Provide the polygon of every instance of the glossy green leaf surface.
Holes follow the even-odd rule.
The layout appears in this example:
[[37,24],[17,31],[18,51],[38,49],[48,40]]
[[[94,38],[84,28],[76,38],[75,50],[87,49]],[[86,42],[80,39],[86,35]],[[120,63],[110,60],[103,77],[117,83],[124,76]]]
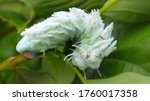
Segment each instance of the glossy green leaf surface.
[[150,77],[140,75],[140,74],[128,72],[127,73],[123,73],[119,75],[109,78],[105,79],[101,79],[89,80],[89,83],[96,84],[149,84],[150,82]]
[[55,83],[62,83],[60,84],[65,83],[71,83],[73,80],[75,76],[75,74],[72,68],[71,67],[67,67],[66,64],[66,62],[62,61],[64,60],[60,58],[59,55],[55,54],[57,53],[51,52],[53,53],[50,53],[43,57],[42,66],[42,70],[52,75],[52,76],[55,81]]
[[127,23],[138,23],[150,21],[150,4],[149,0],[108,0],[108,1],[105,5],[103,9],[101,9],[102,15],[110,18],[113,20],[114,20]]

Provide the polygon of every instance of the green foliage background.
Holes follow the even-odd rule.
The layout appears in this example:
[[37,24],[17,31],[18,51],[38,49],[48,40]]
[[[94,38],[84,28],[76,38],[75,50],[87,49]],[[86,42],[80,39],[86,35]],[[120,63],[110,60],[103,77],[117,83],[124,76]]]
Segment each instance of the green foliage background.
[[[150,23],[150,0],[35,0],[0,0],[0,83],[6,84],[8,83],[12,84],[21,83],[59,83],[63,84],[74,83],[99,83],[101,84],[106,83],[110,84],[115,83],[128,83],[126,84],[135,83],[140,83],[138,84],[146,83],[150,83]],[[90,12],[91,9],[99,9],[102,17],[107,26],[110,22],[114,22],[114,27],[113,34],[117,41],[117,50],[115,51],[103,60],[99,69],[101,70],[104,76],[103,78],[97,77],[97,72],[95,71],[89,72],[91,73],[86,75],[90,75],[90,79],[85,80],[80,71],[70,63],[70,67],[66,67],[66,64],[63,59],[65,55],[63,52],[64,47],[59,47],[57,51],[51,50],[47,52],[45,56],[39,56],[35,59],[31,61],[27,60],[16,52],[16,45],[21,38],[22,37],[18,34],[22,31],[27,27],[29,27],[36,23],[41,21],[48,17],[50,17],[53,12],[64,10],[68,10],[68,8],[72,7],[76,7],[84,9]]]

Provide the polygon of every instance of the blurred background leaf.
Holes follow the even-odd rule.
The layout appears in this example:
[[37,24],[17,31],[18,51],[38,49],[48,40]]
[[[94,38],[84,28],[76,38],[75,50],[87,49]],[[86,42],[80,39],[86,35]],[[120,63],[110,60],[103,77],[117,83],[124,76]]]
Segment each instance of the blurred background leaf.
[[20,68],[16,69],[17,74],[18,74],[17,78],[16,83],[20,83],[23,84],[21,83],[35,84],[48,84],[55,83],[55,81],[52,77],[51,74],[46,73],[48,72],[35,71],[34,69],[34,71],[30,69],[26,68]]
[[108,0],[108,1],[101,10],[100,10],[103,16],[108,17],[113,20],[114,20],[126,23],[134,23],[149,22],[150,20],[150,4],[149,0]]
[[8,34],[14,31],[15,27],[9,23],[7,22],[5,22],[0,19],[0,39],[3,39],[1,38]]
[[1,74],[1,83],[6,84],[16,84],[16,72],[14,70],[11,70],[3,72]]
[[52,13],[57,11],[68,10],[68,8],[75,7],[82,8],[83,10],[83,8],[89,11],[94,8],[95,9],[99,9],[101,6],[102,8],[102,6],[106,0],[36,0],[36,2],[32,0],[20,0],[22,1],[28,5],[30,7],[34,9],[34,10],[39,16],[44,17],[49,17]]
[[11,33],[10,33],[6,35],[2,38],[0,40],[0,48],[1,46],[0,51],[0,61],[1,61],[8,58],[10,56],[12,56],[18,54],[16,50],[16,45],[20,39],[21,37],[17,34],[15,33],[17,32],[13,32]]
[[23,27],[24,24],[28,18],[29,12],[29,8],[27,7],[23,4],[17,0],[2,0],[0,3],[0,18],[4,21],[6,21],[13,24],[17,29],[18,30]]

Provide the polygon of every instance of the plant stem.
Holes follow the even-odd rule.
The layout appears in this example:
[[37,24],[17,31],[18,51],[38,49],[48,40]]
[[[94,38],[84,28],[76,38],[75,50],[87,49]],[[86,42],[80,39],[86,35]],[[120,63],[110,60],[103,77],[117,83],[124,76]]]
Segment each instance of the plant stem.
[[21,55],[19,55],[17,56],[9,57],[8,59],[3,61],[3,62],[0,63],[0,71],[8,70],[12,69],[17,65],[21,64],[22,62],[26,60],[26,58]]
[[77,68],[78,67],[73,67],[73,69],[74,71],[82,82],[84,84],[88,84],[88,82],[83,76]]
[[[88,82],[77,68],[78,67],[73,66],[72,62],[69,61],[68,63],[70,67],[71,66],[72,67],[74,71],[82,82],[84,84],[88,84]],[[57,52],[58,55],[59,53],[59,57],[60,56],[62,60],[66,57],[65,56],[62,52],[58,51]]]
[[105,4],[104,5],[100,10],[100,13],[102,13],[108,8],[118,1],[119,0],[110,0]]

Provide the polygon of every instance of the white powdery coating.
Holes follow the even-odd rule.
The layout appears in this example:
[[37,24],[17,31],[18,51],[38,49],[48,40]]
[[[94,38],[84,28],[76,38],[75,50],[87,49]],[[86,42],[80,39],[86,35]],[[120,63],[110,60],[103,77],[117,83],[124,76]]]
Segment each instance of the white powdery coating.
[[53,14],[53,15],[42,22],[38,23],[27,29],[23,32],[21,34],[23,37],[17,45],[17,48],[16,46],[18,52],[22,53],[26,51],[44,52],[48,49],[56,48],[61,45],[65,44],[67,40],[72,40],[77,39],[78,41],[73,46],[77,48],[70,54],[65,58],[69,57],[69,60],[72,60],[72,63],[76,66],[78,66],[80,70],[84,71],[85,69],[89,67],[89,68],[98,69],[103,58],[109,55],[112,51],[116,49],[115,45],[116,45],[117,41],[114,41],[114,39],[112,35],[111,35],[113,27],[113,23],[112,23],[105,28],[104,29],[104,24],[100,17],[99,12],[98,10],[92,10],[89,14],[80,9],[76,8],[71,8],[70,7],[69,12],[63,11],[57,12]]

